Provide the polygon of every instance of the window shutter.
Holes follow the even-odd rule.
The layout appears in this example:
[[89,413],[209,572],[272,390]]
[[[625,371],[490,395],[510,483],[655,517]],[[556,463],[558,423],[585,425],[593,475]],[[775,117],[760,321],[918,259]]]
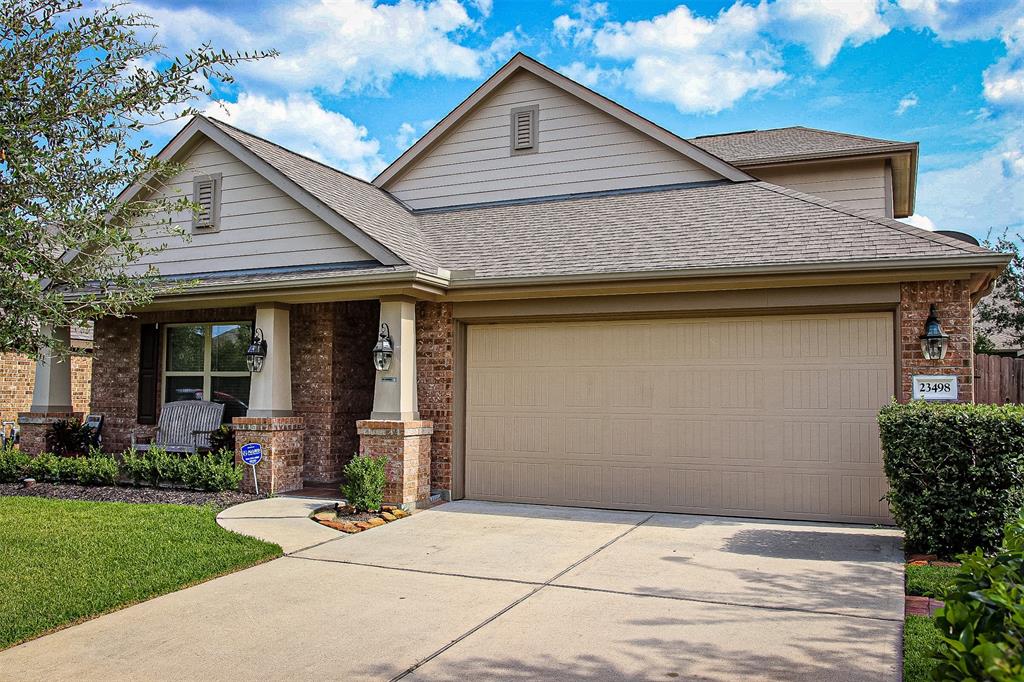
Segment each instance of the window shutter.
[[511,113],[511,148],[513,152],[535,151],[537,146],[537,131],[538,107],[534,106],[513,109]]
[[142,324],[140,330],[140,346],[137,415],[137,423],[142,424],[156,424],[158,407],[158,374],[160,353],[159,330],[157,324]]
[[218,175],[207,175],[195,176],[193,184],[193,201],[195,205],[193,216],[193,228],[216,228],[219,216],[219,179]]

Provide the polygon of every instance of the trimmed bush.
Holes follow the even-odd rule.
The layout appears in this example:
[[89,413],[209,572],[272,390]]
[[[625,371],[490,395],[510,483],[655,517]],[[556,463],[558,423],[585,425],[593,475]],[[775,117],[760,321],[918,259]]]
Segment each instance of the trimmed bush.
[[145,453],[141,453],[133,449],[129,449],[123,453],[120,465],[122,476],[131,480],[133,486],[140,486],[146,481],[148,469],[148,463],[146,459]]
[[10,483],[17,482],[26,477],[29,466],[31,462],[31,457],[20,450],[10,445],[0,448],[0,482],[5,483]]
[[60,458],[51,453],[45,452],[31,458],[27,468],[26,476],[41,482],[46,481],[54,482],[59,481],[61,472],[66,470]]
[[361,456],[357,455],[345,466],[344,471],[345,482],[341,487],[342,494],[348,503],[360,511],[374,511],[379,510],[383,502],[383,495],[387,480],[386,470],[387,458],[382,456]]
[[979,549],[970,554],[961,556],[962,566],[951,587],[944,594],[945,606],[936,613],[936,626],[944,637],[934,657],[940,662],[933,677],[945,680],[994,680],[999,682],[1024,679],[1024,515],[1007,527],[1001,549],[989,557]]
[[237,490],[244,474],[242,468],[234,464],[234,451],[221,450],[203,455],[194,454],[190,455],[183,461],[182,470],[182,482],[189,488],[216,492],[228,490]]
[[904,531],[908,550],[948,556],[980,548],[990,550],[999,544],[1005,525],[1016,517],[1024,501],[1024,406],[934,403],[914,401],[908,404],[891,403],[881,410],[879,419],[885,471],[891,485],[887,496],[894,519]]
[[88,458],[77,460],[81,462],[78,472],[78,484],[92,486],[113,486],[117,485],[120,475],[118,464],[112,457],[100,454],[91,454]]

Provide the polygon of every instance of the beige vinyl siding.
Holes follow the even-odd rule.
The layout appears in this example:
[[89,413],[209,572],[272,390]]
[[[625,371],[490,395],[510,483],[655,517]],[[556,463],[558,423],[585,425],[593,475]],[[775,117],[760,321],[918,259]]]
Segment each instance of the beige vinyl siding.
[[[387,188],[398,198],[416,209],[586,192],[715,180],[721,177],[605,113],[526,72],[514,75]],[[511,108],[539,104],[539,148],[536,154],[512,155],[510,149],[510,116]]]
[[141,271],[151,264],[156,266],[162,275],[175,275],[372,260],[371,256],[321,220],[214,142],[205,140],[196,147],[185,161],[187,169],[161,189],[162,196],[187,196],[192,192],[192,175],[220,173],[222,189],[219,230],[206,234],[191,234],[191,215],[187,212],[174,214],[173,221],[191,235],[190,241],[168,236],[155,227],[160,217],[151,219],[139,227],[141,243],[147,246],[167,245],[162,251],[149,256],[135,267]]
[[793,165],[747,170],[753,175],[762,180],[810,194],[882,217],[891,214],[892,208],[886,204],[892,200],[887,196],[885,160],[866,160]]

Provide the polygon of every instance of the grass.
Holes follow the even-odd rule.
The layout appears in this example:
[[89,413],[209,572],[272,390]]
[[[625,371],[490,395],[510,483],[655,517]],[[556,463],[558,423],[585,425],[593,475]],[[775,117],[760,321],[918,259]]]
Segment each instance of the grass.
[[945,589],[950,586],[959,569],[955,567],[935,566],[919,566],[907,565],[906,570],[906,595],[919,595],[940,598]]
[[0,649],[64,626],[278,556],[282,552],[279,546],[229,532],[215,524],[216,508],[157,504],[70,501],[28,497],[0,497],[0,619]]
[[932,653],[941,641],[940,633],[934,624],[934,618],[922,616],[908,616],[905,621],[904,632],[904,651],[903,676],[904,682],[924,682],[932,679],[930,675],[935,663],[931,658]]

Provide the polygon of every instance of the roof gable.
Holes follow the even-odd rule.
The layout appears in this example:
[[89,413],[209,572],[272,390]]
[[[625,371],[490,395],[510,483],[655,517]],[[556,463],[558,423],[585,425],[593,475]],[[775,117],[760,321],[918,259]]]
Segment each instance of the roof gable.
[[[325,223],[336,230],[383,265],[397,265],[406,262],[420,266],[425,265],[417,253],[403,254],[399,239],[384,240],[404,216],[413,225],[412,217],[388,195],[371,185],[221,122],[196,115],[159,153],[160,159],[177,161],[205,139],[211,140]],[[374,221],[366,215],[367,211],[331,199],[331,184],[347,189],[343,194],[364,199],[363,206],[372,204],[386,216],[380,221]],[[152,189],[144,179],[123,190],[119,198],[124,202]],[[394,206],[394,216],[383,208],[388,202]],[[358,183],[362,186],[363,192],[349,190]]]
[[493,97],[499,97],[503,88],[507,89],[518,79],[533,79],[533,89],[563,93],[593,108],[595,114],[619,125],[676,154],[680,158],[716,177],[737,181],[753,180],[750,176],[688,141],[673,134],[631,111],[520,53],[500,69],[378,176],[374,181],[376,186],[392,189],[401,176],[407,173],[437,145],[450,136],[478,108],[493,102]]

